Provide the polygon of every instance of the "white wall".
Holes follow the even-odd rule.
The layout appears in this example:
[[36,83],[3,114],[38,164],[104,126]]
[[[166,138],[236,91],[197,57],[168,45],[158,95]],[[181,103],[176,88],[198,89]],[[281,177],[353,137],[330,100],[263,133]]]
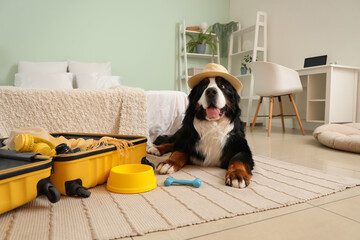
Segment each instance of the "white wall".
[[250,1],[242,0],[230,0],[230,20],[241,22],[243,28],[254,24],[257,10],[268,12],[268,61],[272,61],[294,69],[302,68],[304,61],[306,57],[328,54],[328,62],[335,61],[343,65],[360,66],[360,0],[288,0],[254,0]]
[[[244,0],[230,0],[230,20],[239,22],[243,28],[247,27],[255,23],[257,11],[265,11],[268,15],[268,61],[274,62],[296,70],[302,68],[306,57],[328,54],[328,62],[337,61],[338,64],[360,67],[360,0],[254,0],[250,1]],[[360,84],[358,84],[358,89],[357,122],[360,122]]]

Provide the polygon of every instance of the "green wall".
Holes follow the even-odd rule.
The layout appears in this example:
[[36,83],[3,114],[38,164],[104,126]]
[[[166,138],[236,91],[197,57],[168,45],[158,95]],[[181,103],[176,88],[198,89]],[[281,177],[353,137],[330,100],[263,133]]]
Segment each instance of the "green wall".
[[13,85],[14,75],[17,71],[17,63],[22,60],[29,61],[64,61],[68,59],[78,61],[98,62],[111,61],[113,75],[122,75],[124,85],[144,88],[146,90],[157,90],[174,89],[174,84],[177,66],[177,23],[185,18],[187,25],[198,25],[204,21],[210,24],[229,21],[229,0],[84,0],[0,0],[0,85]]

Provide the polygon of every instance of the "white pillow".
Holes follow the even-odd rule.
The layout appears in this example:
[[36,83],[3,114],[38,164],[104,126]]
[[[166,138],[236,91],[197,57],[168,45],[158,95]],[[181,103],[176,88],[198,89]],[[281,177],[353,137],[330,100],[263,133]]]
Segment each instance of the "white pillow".
[[80,89],[99,89],[108,88],[121,85],[121,77],[119,76],[108,76],[102,75],[98,73],[93,73],[87,74],[83,73],[81,74],[77,74],[76,77],[76,87]]
[[20,61],[18,65],[18,72],[21,73],[66,73],[68,64],[67,62],[34,62]]
[[112,75],[111,70],[111,62],[99,63],[90,63],[82,62],[70,61],[69,59],[68,63],[69,67],[69,72],[71,72],[75,74],[75,75],[80,74],[85,74],[98,73],[101,75],[111,76]]
[[15,80],[14,82],[16,87],[31,88],[54,89],[72,89],[73,75],[72,73],[16,73],[15,76]]

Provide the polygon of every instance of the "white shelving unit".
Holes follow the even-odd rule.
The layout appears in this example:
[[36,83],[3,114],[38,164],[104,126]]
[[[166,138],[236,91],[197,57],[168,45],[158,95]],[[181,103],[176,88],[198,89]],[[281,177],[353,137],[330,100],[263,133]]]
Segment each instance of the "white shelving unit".
[[[179,25],[179,67],[178,86],[176,86],[178,91],[183,91],[183,84],[187,85],[186,86],[186,93],[189,93],[189,89],[187,84],[187,80],[191,77],[188,73],[189,63],[189,59],[197,60],[195,59],[201,59],[207,62],[215,62],[220,64],[219,42],[215,33],[210,34],[217,40],[217,53],[214,55],[206,53],[204,54],[193,53],[189,53],[186,46],[188,39],[187,41],[186,33],[196,35],[200,32],[186,30],[185,19]],[[201,66],[204,67],[205,65]]]
[[242,76],[240,70],[243,58],[247,55],[252,56],[253,61],[267,61],[267,13],[263,12],[257,12],[255,25],[242,29],[240,25],[239,30],[231,34],[230,41],[228,63],[228,71],[242,82],[243,88],[240,94],[241,100],[240,106],[241,106],[243,112],[242,116],[242,120],[246,122],[246,126],[250,126],[255,110],[256,106],[252,101],[259,101],[259,96],[254,95],[254,82],[253,75],[249,72]]

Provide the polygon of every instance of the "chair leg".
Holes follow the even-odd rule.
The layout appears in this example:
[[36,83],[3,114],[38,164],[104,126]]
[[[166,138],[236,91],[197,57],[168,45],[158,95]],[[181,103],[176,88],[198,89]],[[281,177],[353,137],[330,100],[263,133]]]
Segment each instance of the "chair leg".
[[285,129],[284,118],[282,105],[281,96],[278,96],[278,100],[279,104],[281,117],[283,132],[285,132]]
[[260,97],[257,108],[254,118],[251,128],[251,131],[252,133],[256,122],[257,117],[260,107],[260,106],[262,102],[263,97],[261,95]]
[[271,125],[272,119],[273,103],[273,96],[270,96],[270,100],[269,111],[269,117],[268,132],[268,136],[270,136],[271,132]]
[[298,122],[303,135],[305,135],[302,123],[301,122],[301,121],[296,105],[293,98],[292,94],[289,94],[290,100],[293,106]]

